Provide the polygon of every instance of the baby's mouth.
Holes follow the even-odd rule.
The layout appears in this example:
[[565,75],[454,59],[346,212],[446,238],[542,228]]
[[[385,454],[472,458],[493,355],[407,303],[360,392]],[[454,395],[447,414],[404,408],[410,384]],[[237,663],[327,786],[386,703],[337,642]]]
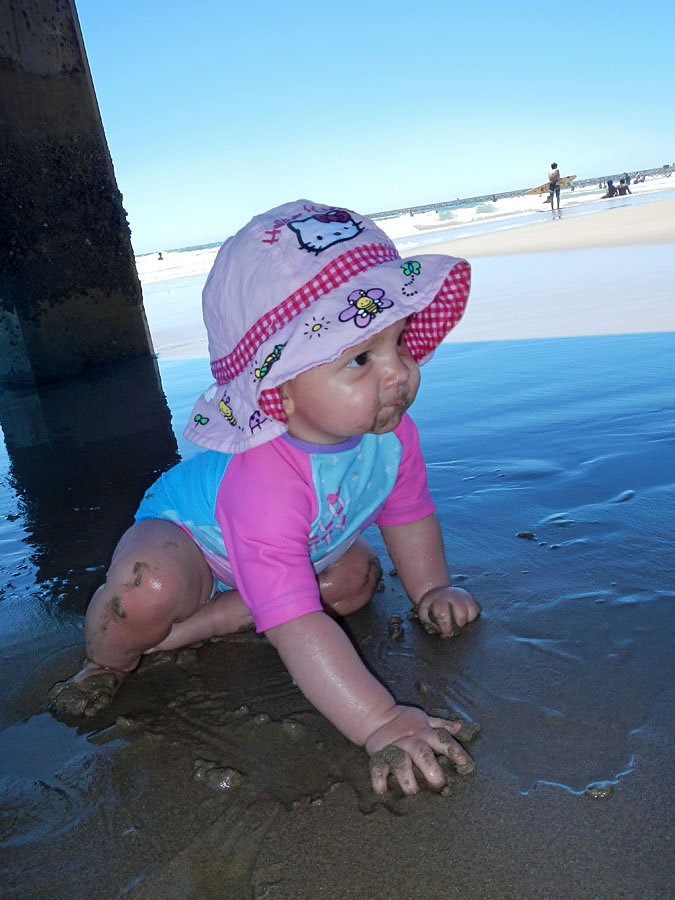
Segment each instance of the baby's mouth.
[[407,393],[387,403],[383,404],[382,409],[390,409],[399,411],[401,415],[410,407],[409,395]]

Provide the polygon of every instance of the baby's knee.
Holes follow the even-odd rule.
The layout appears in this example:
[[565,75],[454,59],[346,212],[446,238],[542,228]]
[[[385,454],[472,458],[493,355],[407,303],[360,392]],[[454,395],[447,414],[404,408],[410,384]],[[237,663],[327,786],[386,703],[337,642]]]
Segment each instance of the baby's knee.
[[343,578],[335,595],[328,599],[327,605],[338,615],[343,616],[350,614],[360,609],[370,601],[377,590],[382,576],[382,570],[380,562],[376,554],[372,550],[367,554],[362,554],[357,563],[343,569],[339,574]]
[[135,578],[121,581],[111,576],[94,594],[86,614],[84,632],[88,658],[100,665],[130,672],[138,663],[140,655],[164,640],[170,632],[173,623],[185,615],[184,608],[175,603],[175,592],[158,579],[136,582]]
[[139,559],[118,561],[110,568],[105,582],[94,594],[87,615],[95,616],[105,623],[115,623],[119,626],[133,627],[146,622],[171,622],[178,616],[186,612],[185,606],[190,593],[182,583],[178,573],[171,573],[166,566],[161,570],[153,569],[150,564]]

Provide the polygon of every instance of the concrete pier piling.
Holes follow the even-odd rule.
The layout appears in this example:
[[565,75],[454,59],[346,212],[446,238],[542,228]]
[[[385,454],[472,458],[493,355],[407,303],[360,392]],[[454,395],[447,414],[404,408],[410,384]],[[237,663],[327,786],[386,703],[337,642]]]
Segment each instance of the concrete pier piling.
[[9,384],[38,384],[62,379],[119,359],[153,354],[128,227],[102,125],[73,0],[5,0],[0,6],[0,381]]

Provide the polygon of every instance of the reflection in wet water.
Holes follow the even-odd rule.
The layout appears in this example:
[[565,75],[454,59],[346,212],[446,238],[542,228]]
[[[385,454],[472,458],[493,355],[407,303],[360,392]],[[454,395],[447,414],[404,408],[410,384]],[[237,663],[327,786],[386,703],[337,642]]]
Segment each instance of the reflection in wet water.
[[[42,611],[33,610],[32,628],[39,618],[83,613],[120,534],[131,522],[138,500],[156,475],[178,461],[177,446],[155,358],[129,360],[93,371],[87,376],[37,388],[0,389],[0,413],[7,454],[2,480],[3,507],[7,512],[0,524],[0,540],[4,548],[0,570],[3,615],[0,624],[0,635],[12,628],[13,600],[23,607],[25,600],[15,595],[27,589],[38,595]],[[18,613],[25,622],[26,609]]]

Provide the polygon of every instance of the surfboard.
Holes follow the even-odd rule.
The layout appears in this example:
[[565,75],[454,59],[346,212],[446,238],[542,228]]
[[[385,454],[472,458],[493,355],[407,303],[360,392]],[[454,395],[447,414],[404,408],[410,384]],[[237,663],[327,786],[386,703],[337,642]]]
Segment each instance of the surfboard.
[[[549,189],[549,183],[548,181],[538,186],[525,191],[525,194],[528,195],[548,193]],[[577,176],[575,175],[569,175],[560,177],[560,186],[565,187],[569,186],[574,181]]]

